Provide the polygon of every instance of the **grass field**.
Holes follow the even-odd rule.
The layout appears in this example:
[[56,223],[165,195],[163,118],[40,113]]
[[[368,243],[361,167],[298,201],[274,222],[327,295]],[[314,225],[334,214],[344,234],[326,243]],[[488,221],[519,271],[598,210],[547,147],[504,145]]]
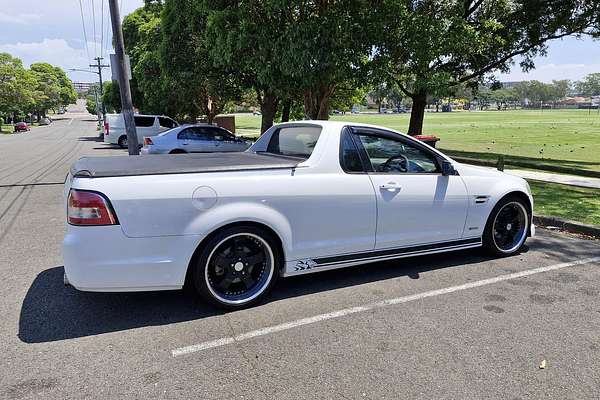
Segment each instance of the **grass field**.
[[531,187],[534,198],[534,212],[541,215],[558,217],[579,222],[595,225],[600,225],[600,190],[576,187],[530,180],[529,183]]
[[[523,167],[546,169],[558,168],[560,172],[576,172],[568,169],[591,171],[600,174],[600,116],[597,110],[517,110],[511,111],[460,112],[444,113],[427,113],[424,122],[424,134],[436,134],[441,140],[437,146],[452,156],[495,162],[500,154],[507,156],[506,163]],[[402,131],[407,131],[409,114],[349,114],[342,116],[332,116],[332,120],[341,120],[379,125]],[[260,124],[260,116],[244,115],[236,115],[236,122],[240,135],[257,135]]]

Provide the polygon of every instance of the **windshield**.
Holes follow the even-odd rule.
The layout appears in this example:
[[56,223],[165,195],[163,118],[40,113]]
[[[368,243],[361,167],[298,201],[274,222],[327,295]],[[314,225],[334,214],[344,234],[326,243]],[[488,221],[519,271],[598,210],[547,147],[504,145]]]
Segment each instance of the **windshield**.
[[306,159],[310,157],[321,133],[321,127],[315,126],[293,126],[291,127],[284,127],[277,130],[272,136],[267,148],[267,152],[275,154],[302,158]]

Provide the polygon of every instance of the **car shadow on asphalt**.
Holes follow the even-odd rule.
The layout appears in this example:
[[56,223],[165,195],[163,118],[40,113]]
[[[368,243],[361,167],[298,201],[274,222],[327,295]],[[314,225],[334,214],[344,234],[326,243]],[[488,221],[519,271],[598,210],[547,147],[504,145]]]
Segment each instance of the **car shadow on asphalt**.
[[[65,287],[63,283],[64,267],[58,266],[41,272],[34,280],[26,295],[21,308],[18,337],[25,343],[37,343],[57,341],[148,326],[156,326],[201,319],[225,313],[202,302],[189,290],[173,291],[117,293],[103,293],[81,292],[71,287]],[[478,250],[452,253],[404,259],[400,269],[397,261],[373,263],[367,267],[360,266],[282,279],[274,289],[267,302],[273,301],[404,276],[417,280],[422,273],[437,269],[465,266],[469,264],[482,262],[491,259]]]
[[[149,326],[157,326],[201,319],[225,313],[200,301],[190,290],[174,291],[120,293],[103,293],[81,292],[63,285],[63,266],[43,270],[34,280],[26,295],[21,308],[18,337],[25,343],[41,343],[76,338]],[[419,279],[422,274],[433,270],[465,267],[469,265],[494,260],[479,249],[468,250],[376,263],[281,279],[266,302],[270,302],[405,276],[414,279]],[[598,241],[567,240],[561,235],[551,234],[531,243],[532,249],[543,253],[555,262],[564,262],[598,253]],[[526,244],[521,253],[527,253],[530,249]]]

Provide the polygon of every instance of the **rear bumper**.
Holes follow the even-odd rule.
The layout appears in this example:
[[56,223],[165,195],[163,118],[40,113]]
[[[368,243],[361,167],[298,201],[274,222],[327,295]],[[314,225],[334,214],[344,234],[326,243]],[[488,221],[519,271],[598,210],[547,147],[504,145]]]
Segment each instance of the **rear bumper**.
[[192,255],[201,238],[197,236],[177,236],[138,238],[129,238],[124,235],[120,226],[78,227],[69,225],[63,243],[63,252],[66,281],[78,290],[106,292],[164,290],[180,289],[184,283],[188,265]]

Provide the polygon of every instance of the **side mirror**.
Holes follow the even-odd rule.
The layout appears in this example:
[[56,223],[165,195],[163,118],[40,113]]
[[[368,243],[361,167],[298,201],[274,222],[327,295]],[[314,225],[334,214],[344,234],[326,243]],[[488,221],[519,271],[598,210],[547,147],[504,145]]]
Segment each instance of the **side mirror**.
[[441,163],[441,168],[443,177],[444,176],[457,175],[457,172],[451,162],[450,162],[446,160],[442,160]]

